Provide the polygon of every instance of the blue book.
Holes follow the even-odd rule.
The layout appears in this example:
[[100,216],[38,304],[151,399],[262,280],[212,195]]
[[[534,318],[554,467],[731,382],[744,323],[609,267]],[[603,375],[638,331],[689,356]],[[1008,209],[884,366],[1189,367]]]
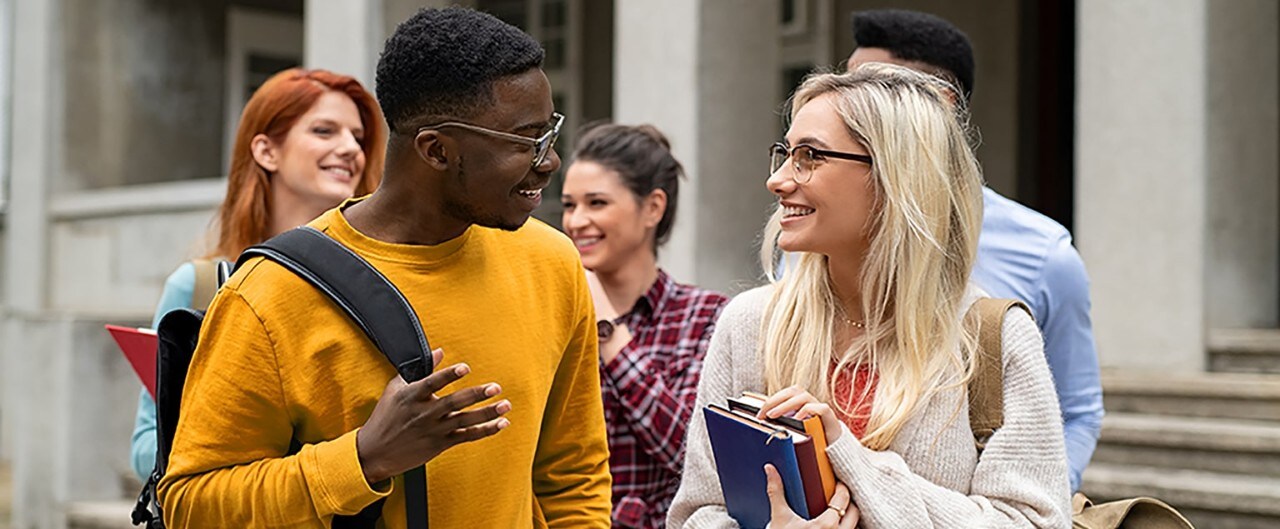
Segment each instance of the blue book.
[[712,403],[703,409],[708,432],[727,510],[743,529],[764,529],[770,520],[770,505],[766,490],[767,480],[763,467],[767,463],[772,464],[781,476],[787,503],[802,518],[811,519],[805,500],[805,492],[794,445],[797,438],[803,435],[784,428],[764,423],[744,413],[732,411]]

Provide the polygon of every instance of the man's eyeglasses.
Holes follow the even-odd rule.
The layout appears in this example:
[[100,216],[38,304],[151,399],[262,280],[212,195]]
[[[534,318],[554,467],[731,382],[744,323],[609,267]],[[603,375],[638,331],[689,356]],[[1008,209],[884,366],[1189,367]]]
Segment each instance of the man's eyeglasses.
[[866,155],[819,149],[803,143],[789,149],[785,144],[779,142],[772,145],[770,149],[771,162],[770,174],[776,173],[790,159],[795,172],[793,178],[796,183],[804,184],[810,181],[815,167],[824,162],[826,158],[833,158],[856,161],[872,165],[873,159]]
[[534,156],[531,162],[531,167],[536,169],[546,160],[558,137],[565,119],[564,115],[553,112],[549,129],[536,138],[532,138],[512,133],[494,130],[463,122],[446,122],[433,125],[424,126],[418,129],[418,133],[428,130],[433,130],[448,127],[455,127],[530,146],[534,148]]

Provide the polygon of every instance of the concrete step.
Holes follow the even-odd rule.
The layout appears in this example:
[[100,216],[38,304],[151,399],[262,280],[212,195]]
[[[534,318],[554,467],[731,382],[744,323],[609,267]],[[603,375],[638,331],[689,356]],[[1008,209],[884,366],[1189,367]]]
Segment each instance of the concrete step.
[[1166,502],[1187,517],[1197,529],[1273,529],[1280,526],[1280,478],[1190,470],[1178,470],[1106,463],[1094,463],[1089,466],[1084,475],[1082,490],[1096,502],[1139,496],[1151,496]]
[[1265,476],[1280,478],[1280,423],[1196,417],[1185,417],[1119,413],[1108,413],[1104,419],[1101,439],[1093,458],[1094,462],[1126,464],[1175,469],[1188,469]]
[[134,501],[101,501],[97,502],[73,502],[67,506],[67,529],[136,529],[131,523],[131,514],[134,505]]
[[1211,329],[1208,334],[1208,346],[1210,354],[1210,370],[1217,372],[1258,373],[1280,374],[1280,329]]
[[1131,371],[1104,370],[1102,377],[1105,407],[1108,412],[1137,413],[1165,415],[1239,419],[1280,422],[1280,375],[1268,374],[1207,373],[1191,374],[1136,373]]

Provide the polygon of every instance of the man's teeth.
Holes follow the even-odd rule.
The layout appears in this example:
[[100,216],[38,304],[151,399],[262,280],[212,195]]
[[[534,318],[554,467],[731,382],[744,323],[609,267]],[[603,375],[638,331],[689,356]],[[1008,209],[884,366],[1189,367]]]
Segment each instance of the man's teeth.
[[805,216],[815,212],[815,209],[811,208],[794,206],[784,207],[784,217],[794,217]]
[[520,194],[531,199],[536,199],[541,195],[542,191],[540,188],[536,190],[525,190],[519,191]]

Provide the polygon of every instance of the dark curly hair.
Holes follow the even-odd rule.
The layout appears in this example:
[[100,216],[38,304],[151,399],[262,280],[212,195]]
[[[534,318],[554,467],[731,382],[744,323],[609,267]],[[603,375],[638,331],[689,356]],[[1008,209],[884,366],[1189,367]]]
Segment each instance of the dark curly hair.
[[937,16],[915,11],[892,9],[857,11],[851,19],[856,46],[885,49],[898,59],[923,63],[939,69],[952,77],[949,81],[958,82],[966,100],[973,91],[975,62],[971,44],[966,34],[949,22]]
[[426,118],[444,118],[465,119],[474,115],[493,101],[493,82],[504,77],[520,74],[542,65],[545,51],[531,36],[489,14],[460,7],[442,9],[423,9],[400,24],[386,42],[376,68],[376,94],[391,132],[404,132],[426,123]]
[[654,251],[669,239],[676,215],[680,178],[683,174],[683,167],[671,153],[670,143],[662,132],[652,125],[631,126],[601,122],[586,125],[583,129],[573,155],[574,161],[587,161],[597,163],[617,173],[626,187],[631,191],[636,200],[642,200],[656,189],[662,189],[667,197],[666,207],[656,228]]

